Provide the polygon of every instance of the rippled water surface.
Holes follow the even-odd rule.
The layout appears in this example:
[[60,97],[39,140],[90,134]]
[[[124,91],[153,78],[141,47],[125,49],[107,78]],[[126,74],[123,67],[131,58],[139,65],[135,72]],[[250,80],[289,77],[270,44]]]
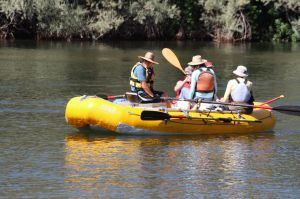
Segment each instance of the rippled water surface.
[[143,55],[148,49],[155,52],[157,61],[161,63],[156,69],[156,88],[168,91],[169,95],[174,96],[172,90],[175,83],[181,76],[180,72],[165,61],[161,54],[161,48],[168,47],[173,49],[184,66],[194,54],[199,54],[215,63],[220,88],[219,95],[223,94],[227,82],[232,76],[232,71],[240,64],[247,65],[250,74],[249,79],[254,81],[255,99],[265,101],[282,94],[287,96],[273,104],[274,106],[284,104],[300,105],[300,94],[299,90],[300,80],[300,44],[232,44],[217,45],[210,43],[186,42],[181,43],[171,42],[136,42],[96,43],[72,43],[19,41],[19,42],[0,42],[0,174],[0,198],[300,198],[300,117],[276,113],[277,124],[272,133],[236,136],[127,136],[85,132],[79,132],[65,123],[64,110],[67,102],[72,96],[83,95],[106,94],[110,95],[121,94],[128,90],[128,79],[131,67],[137,60],[137,55]]

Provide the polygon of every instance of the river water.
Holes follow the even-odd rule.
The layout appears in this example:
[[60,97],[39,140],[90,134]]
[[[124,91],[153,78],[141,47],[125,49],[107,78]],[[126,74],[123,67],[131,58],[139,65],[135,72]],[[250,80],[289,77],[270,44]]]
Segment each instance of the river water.
[[266,101],[284,93],[285,98],[275,102],[274,106],[284,104],[300,105],[300,44],[272,44],[268,43],[248,44],[221,44],[194,42],[124,42],[102,43],[73,43],[18,41],[18,42],[0,42],[0,193],[0,198],[300,198],[300,117],[287,115],[276,112],[277,124],[272,133],[236,136],[130,136],[80,132],[65,123],[64,112],[67,101],[74,96],[102,94],[113,95],[122,94],[129,89],[128,80],[131,67],[138,61],[137,56],[144,55],[145,51],[150,50],[156,54],[156,60],[161,63],[156,69],[156,89],[167,91],[170,96],[174,96],[172,90],[175,83],[181,76],[181,72],[171,65],[162,57],[161,48],[168,47],[175,51],[183,67],[196,53],[214,62],[219,84],[219,97],[223,94],[227,82],[232,76],[232,71],[240,64],[246,65],[250,74],[249,79],[254,82],[254,90],[256,101]]

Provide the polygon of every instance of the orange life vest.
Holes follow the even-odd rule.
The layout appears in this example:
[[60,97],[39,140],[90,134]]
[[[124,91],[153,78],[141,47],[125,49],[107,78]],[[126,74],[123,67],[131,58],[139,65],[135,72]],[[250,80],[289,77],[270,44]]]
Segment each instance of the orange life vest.
[[196,86],[196,92],[200,92],[209,93],[214,91],[215,87],[214,82],[215,78],[210,68],[209,70],[208,68],[205,70],[201,68],[200,69],[200,74],[198,78],[198,80]]

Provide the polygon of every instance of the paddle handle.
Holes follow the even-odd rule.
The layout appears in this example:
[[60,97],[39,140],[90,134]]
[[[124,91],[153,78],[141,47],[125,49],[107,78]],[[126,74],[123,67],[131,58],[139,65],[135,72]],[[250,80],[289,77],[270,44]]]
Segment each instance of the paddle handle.
[[276,97],[261,104],[259,105],[263,105],[271,103],[278,100],[279,99],[284,98],[284,95],[279,95],[281,96]]
[[118,98],[124,98],[125,96],[126,95],[121,95],[109,96],[101,94],[97,94],[96,96],[97,96],[104,99],[110,100]]
[[126,96],[124,95],[116,95],[114,96],[107,96],[107,99],[111,99],[122,98]]

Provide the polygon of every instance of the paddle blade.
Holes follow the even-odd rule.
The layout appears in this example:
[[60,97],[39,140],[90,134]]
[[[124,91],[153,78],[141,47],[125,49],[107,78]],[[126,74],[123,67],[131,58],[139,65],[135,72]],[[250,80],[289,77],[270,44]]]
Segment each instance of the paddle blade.
[[166,60],[171,64],[177,68],[182,72],[185,74],[184,70],[183,70],[181,65],[177,57],[174,52],[170,49],[168,48],[164,48],[163,50],[162,48],[162,53]]
[[162,120],[169,119],[171,118],[169,114],[161,112],[155,111],[142,111],[141,116],[141,120]]
[[279,106],[272,108],[272,110],[279,111],[279,112],[287,114],[292,115],[300,116],[300,106],[286,105],[281,105],[283,106]]

